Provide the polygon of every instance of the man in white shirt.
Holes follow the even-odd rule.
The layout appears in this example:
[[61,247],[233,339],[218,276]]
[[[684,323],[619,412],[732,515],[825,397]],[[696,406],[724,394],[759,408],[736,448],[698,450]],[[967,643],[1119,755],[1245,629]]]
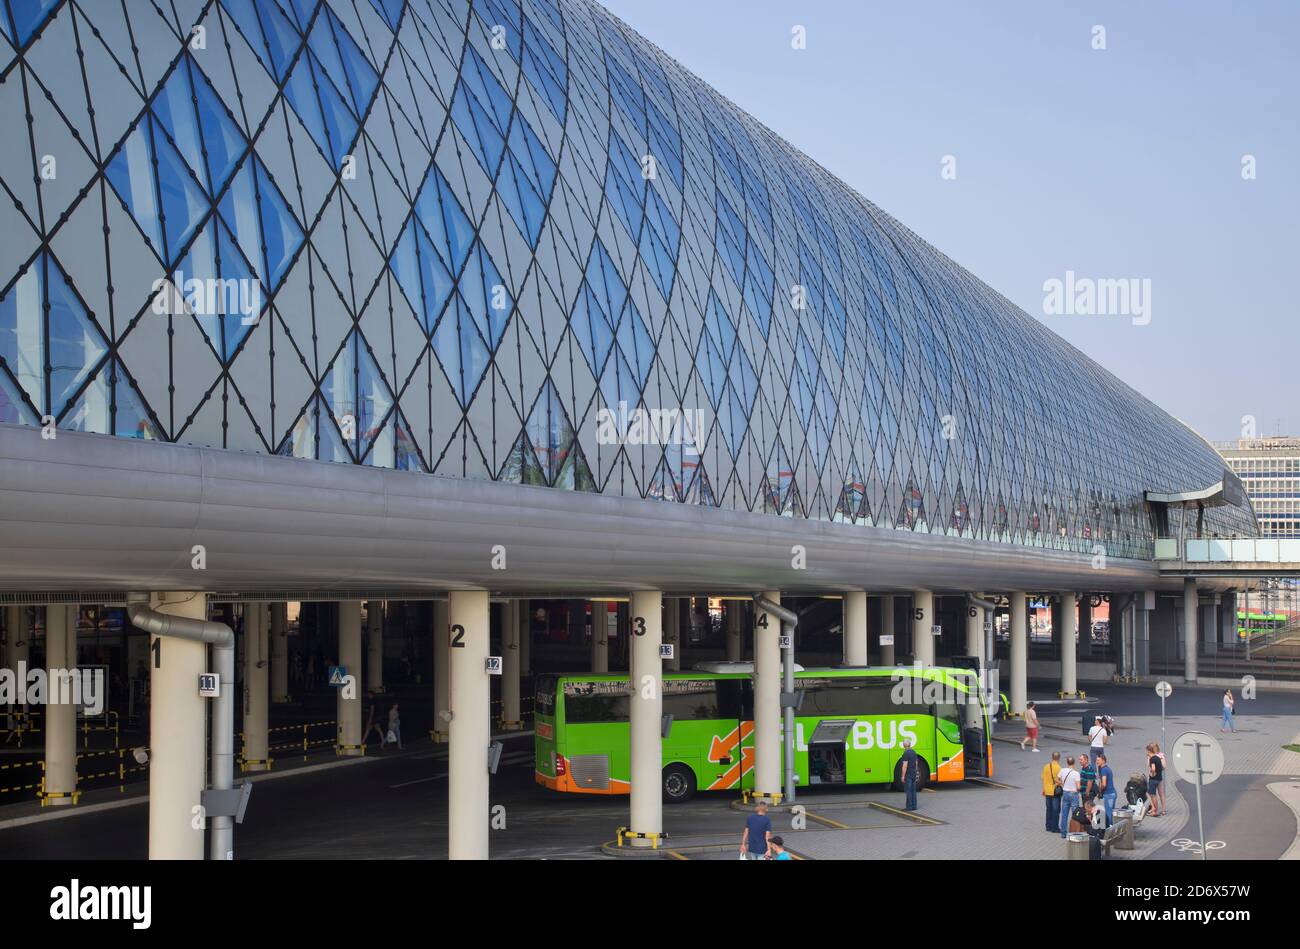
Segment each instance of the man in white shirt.
[[1101,716],[1097,716],[1094,724],[1089,731],[1089,735],[1091,747],[1090,759],[1095,761],[1097,756],[1104,753],[1104,747],[1108,743],[1109,733],[1103,723]]
[[1075,765],[1075,758],[1071,756],[1066,758],[1066,762],[1059,775],[1058,780],[1062,787],[1060,832],[1062,839],[1066,839],[1070,817],[1080,804],[1080,786],[1081,776]]

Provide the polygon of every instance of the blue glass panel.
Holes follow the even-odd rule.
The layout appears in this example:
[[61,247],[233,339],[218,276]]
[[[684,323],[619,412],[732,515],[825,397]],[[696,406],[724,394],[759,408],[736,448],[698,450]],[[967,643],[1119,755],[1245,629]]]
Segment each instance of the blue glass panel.
[[108,180],[152,245],[157,255],[162,258],[165,252],[153,166],[153,148],[150,140],[148,119],[141,121],[122,144],[105,169]]
[[378,368],[363,339],[357,336],[358,391],[360,414],[357,427],[360,444],[366,445],[379,435],[381,428],[393,405],[393,398],[389,387]]
[[461,83],[453,103],[451,113],[452,118],[473,151],[482,168],[490,175],[496,175],[505,146],[504,139],[488,114],[472,95],[466,91],[466,85]]
[[133,438],[147,440],[158,440],[164,437],[162,432],[155,423],[142,396],[127,376],[125,370],[120,361],[114,360],[116,383],[114,392],[115,410],[115,423],[114,432],[119,437]]
[[439,169],[434,165],[427,176],[416,201],[415,208],[416,214],[428,233],[437,251],[449,270],[459,273],[474,238],[474,228]]
[[14,424],[38,425],[39,420],[36,414],[22,397],[20,388],[4,369],[0,366],[0,422]]
[[[260,318],[265,299],[260,290],[260,284],[224,225],[218,224],[222,288],[232,288],[223,291],[222,300],[218,314],[221,324],[225,350],[223,358],[227,361],[233,359],[240,343]],[[238,300],[230,294],[238,294]]]
[[155,135],[154,147],[158,165],[159,187],[164,217],[168,264],[176,260],[211,207],[210,202],[176,150],[160,133]]
[[570,320],[570,325],[577,338],[581,350],[593,374],[599,377],[613,340],[613,331],[602,312],[600,307],[590,286],[584,283]]
[[404,6],[404,0],[371,0],[372,5],[378,11],[390,28],[395,32],[398,28]]
[[112,428],[111,408],[112,398],[109,369],[107,363],[88,384],[58,423],[60,427],[67,430],[103,434],[111,434]]
[[43,413],[47,411],[45,396],[45,338],[43,312],[44,302],[43,284],[44,278],[44,257],[38,257],[23,276],[16,281],[0,299],[0,355],[35,407]]
[[272,181],[259,159],[255,164],[261,213],[263,236],[266,246],[265,256],[268,286],[274,291],[278,287],[303,240],[302,230],[286,203],[284,197]]
[[498,191],[513,219],[527,239],[530,246],[535,246],[544,221],[545,211],[542,198],[527,179],[514,153],[509,152],[509,168],[498,179]]
[[481,242],[470,255],[458,288],[480,333],[488,343],[490,349],[495,351],[513,308],[513,299]]
[[322,75],[319,65],[312,57],[313,72],[316,78],[321,110],[328,136],[328,143],[319,143],[330,158],[332,166],[336,169],[340,169],[345,155],[349,152],[358,132],[358,123],[342,96],[332,83]]
[[512,104],[510,98],[501,86],[490,69],[472,45],[467,45],[465,60],[460,73],[462,90],[467,90],[471,97],[490,118],[500,136],[504,134],[509,124],[512,109]]
[[326,128],[326,123],[321,111],[320,104],[316,94],[309,56],[304,56],[299,59],[284,88],[284,96],[323,154],[328,158],[333,154]]
[[47,286],[49,305],[49,345],[51,412],[57,416],[74,393],[97,366],[107,350],[107,343],[87,315],[84,308],[68,286],[64,275],[52,258],[47,258]]
[[353,39],[327,5],[316,21],[307,43],[326,74],[339,91],[346,92],[356,116],[364,113],[378,83],[377,74]]
[[203,142],[192,99],[194,95],[190,81],[186,57],[182,59],[154,101],[153,110],[160,124],[170,136],[183,157],[205,188],[209,188],[206,165],[202,157]]
[[197,107],[199,123],[207,153],[207,167],[211,193],[216,196],[225,185],[246,148],[246,142],[238,127],[202,72],[191,63],[190,68],[193,79],[193,88],[198,100]]
[[9,5],[12,12],[14,31],[12,35],[6,25],[6,35],[16,36],[17,44],[20,48],[26,45],[32,37],[43,25],[60,0],[9,0]]
[[321,383],[321,395],[335,419],[339,421],[342,434],[355,436],[353,443],[363,435],[357,409],[356,355],[357,343],[355,333],[348,337]]

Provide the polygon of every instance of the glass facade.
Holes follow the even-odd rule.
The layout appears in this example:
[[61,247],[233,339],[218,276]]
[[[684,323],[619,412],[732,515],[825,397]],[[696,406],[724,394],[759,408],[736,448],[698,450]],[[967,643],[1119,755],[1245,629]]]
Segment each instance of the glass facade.
[[[1223,477],[1223,462],[1207,444],[726,100],[598,6],[585,0],[173,0],[167,4],[0,0],[0,118],[9,133],[0,163],[0,420],[231,449],[1071,550],[1148,557],[1151,535],[1141,492],[1200,489]],[[1206,521],[1219,534],[1256,532],[1249,509],[1213,508]]]

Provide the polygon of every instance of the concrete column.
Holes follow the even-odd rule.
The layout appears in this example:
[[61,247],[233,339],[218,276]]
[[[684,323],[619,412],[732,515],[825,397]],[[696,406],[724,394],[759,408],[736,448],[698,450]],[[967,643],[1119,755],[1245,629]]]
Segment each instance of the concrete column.
[[848,666],[868,666],[867,593],[860,591],[850,591],[845,594],[843,602],[843,665]]
[[741,661],[743,650],[743,603],[738,600],[726,601],[726,661]]
[[934,638],[931,628],[935,621],[934,600],[932,592],[918,591],[913,592],[912,603],[912,646],[913,660],[924,666],[934,666]]
[[1091,656],[1093,651],[1091,630],[1093,612],[1091,594],[1085,592],[1080,595],[1079,600],[1078,627],[1079,643],[1080,649],[1085,656]]
[[889,642],[880,642],[881,663],[884,666],[891,666],[895,664],[895,645],[893,639],[896,635],[895,606],[895,598],[891,593],[881,597],[881,608],[882,614],[881,635],[889,638]]
[[681,634],[681,600],[674,598],[663,599],[663,642],[673,644],[673,657],[664,662],[665,671],[680,672],[681,664],[682,642],[683,638]]
[[1010,683],[1009,698],[1011,714],[1018,717],[1023,715],[1027,704],[1027,660],[1028,636],[1027,595],[1023,592],[1012,592],[1009,597],[1010,603],[1009,629],[1010,633]]
[[383,601],[372,600],[367,602],[367,649],[365,682],[367,691],[376,693],[384,691],[383,674],[384,646],[383,641]]
[[289,665],[287,603],[278,602],[270,604],[270,628],[269,635],[271,700],[278,704],[289,702]]
[[241,768],[245,771],[264,771],[270,769],[268,729],[268,643],[269,611],[267,603],[247,603],[244,607],[244,685],[243,740],[241,755]]
[[600,601],[591,601],[591,642],[590,646],[591,668],[591,673],[608,673],[608,603]]
[[[662,738],[663,691],[661,660],[659,654],[662,632],[663,600],[660,591],[638,591],[631,594],[630,676],[630,828],[634,833],[659,834],[663,831],[662,812],[663,781]],[[654,841],[648,838],[632,838],[633,847],[650,847]],[[674,608],[679,604],[676,600],[669,600]]]
[[531,674],[531,629],[532,615],[531,600],[519,600],[519,640],[520,669],[522,674]]
[[362,672],[362,639],[361,600],[351,600],[338,602],[338,664],[346,668],[346,675],[350,677],[350,686],[336,687],[337,703],[337,725],[336,752],[342,756],[361,756],[364,752],[362,745],[362,713],[361,690],[364,679]]
[[[207,647],[205,643],[151,635],[149,661],[151,677],[149,759],[149,859],[204,859],[204,822],[197,820],[206,778],[206,703],[198,692],[198,676],[207,671]],[[206,594],[196,592],[153,594],[150,606],[163,614],[206,620]],[[234,683],[221,682],[220,689],[234,688]]]
[[486,668],[489,645],[490,606],[488,591],[453,591],[449,594],[451,714],[449,758],[449,859],[487,859],[489,855],[489,780],[487,757],[491,740],[491,715],[490,680]]
[[45,648],[47,679],[47,690],[45,716],[45,758],[44,787],[46,804],[64,806],[76,803],[77,764],[76,732],[77,720],[74,686],[77,662],[76,649],[79,607],[75,605],[52,604],[45,607]]
[[[779,618],[755,607],[754,635],[754,743],[755,749],[754,794],[759,800],[779,801],[782,784],[781,710],[780,705],[781,679],[782,672],[779,640],[781,625]],[[762,596],[775,603],[780,604],[780,592],[768,591]]]
[[[967,601],[965,605],[965,646],[966,654],[977,658],[981,669],[986,668],[986,661],[984,645],[984,609]],[[975,594],[982,598],[982,594]]]
[[1059,644],[1060,650],[1060,692],[1070,697],[1078,693],[1076,669],[1077,663],[1077,648],[1076,639],[1078,618],[1076,607],[1076,594],[1071,592],[1061,593],[1061,605],[1060,609],[1061,625]]
[[434,712],[432,734],[435,742],[445,742],[449,735],[449,726],[447,716],[450,709],[450,687],[449,608],[447,600],[434,600],[433,605],[434,680]]
[[504,604],[501,641],[502,647],[502,673],[501,688],[502,708],[500,724],[503,730],[512,731],[521,729],[520,690],[519,616],[521,601],[511,600]]
[[1198,595],[1196,579],[1189,577],[1184,579],[1183,636],[1185,667],[1185,679],[1188,684],[1194,684],[1198,677],[1197,655],[1198,637]]

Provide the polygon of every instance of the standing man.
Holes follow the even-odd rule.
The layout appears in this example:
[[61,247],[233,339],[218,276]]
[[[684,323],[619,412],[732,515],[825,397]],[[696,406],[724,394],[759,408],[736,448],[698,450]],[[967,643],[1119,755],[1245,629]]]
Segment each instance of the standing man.
[[1094,725],[1089,729],[1090,746],[1090,754],[1094,762],[1100,755],[1104,754],[1104,749],[1109,739],[1109,733],[1104,723],[1102,716],[1097,716]]
[[740,848],[741,859],[756,860],[769,859],[772,831],[772,823],[767,814],[767,806],[764,802],[756,805],[755,812],[747,817]]
[[1062,839],[1066,839],[1070,817],[1081,804],[1080,787],[1081,780],[1079,771],[1075,769],[1075,759],[1071,756],[1067,756],[1065,766],[1060,775],[1060,780],[1063,793],[1060,802],[1060,820],[1058,828]]
[[1097,795],[1097,780],[1096,765],[1092,763],[1087,754],[1080,754],[1079,759],[1080,791],[1081,799],[1089,802]]
[[1043,794],[1045,801],[1045,830],[1050,833],[1058,833],[1060,826],[1060,804],[1062,792],[1058,778],[1061,772],[1060,762],[1061,752],[1052,752],[1051,760],[1044,766],[1041,773]]
[[901,759],[901,775],[906,796],[906,811],[914,811],[918,809],[917,796],[918,758],[912,747],[911,739],[904,739],[903,745],[904,749]]
[[1099,790],[1103,802],[1105,813],[1106,826],[1109,827],[1113,821],[1113,816],[1117,800],[1117,791],[1112,770],[1108,764],[1106,754],[1100,754],[1097,759],[1097,774]]
[[1026,728],[1026,736],[1021,740],[1020,745],[1023,751],[1027,742],[1031,743],[1033,752],[1039,752],[1038,743],[1039,723],[1035,703],[1031,701],[1027,705],[1024,715],[1024,720]]

